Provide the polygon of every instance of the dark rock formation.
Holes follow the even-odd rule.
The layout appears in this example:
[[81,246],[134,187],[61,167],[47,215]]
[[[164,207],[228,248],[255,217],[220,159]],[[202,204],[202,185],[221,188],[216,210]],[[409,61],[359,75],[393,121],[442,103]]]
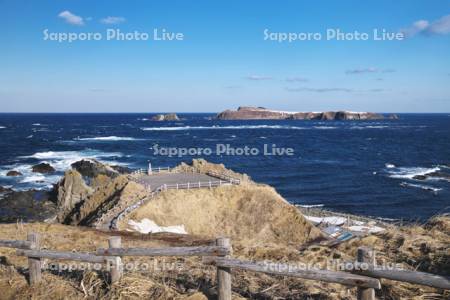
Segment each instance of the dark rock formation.
[[[377,120],[386,118],[383,115],[375,113],[365,112],[332,111],[326,112],[292,112],[274,111],[259,107],[239,107],[237,111],[231,110],[227,110],[220,113],[216,116],[217,119],[232,120],[260,119],[283,120],[289,119],[300,120]],[[389,118],[396,118],[396,116],[392,116]]]
[[41,163],[32,167],[32,172],[46,174],[55,172],[55,170],[50,164],[46,163]]
[[434,179],[441,180],[445,180],[450,182],[450,174],[440,171],[435,171],[422,175],[417,175],[413,177],[413,179],[420,180]]
[[116,165],[110,167],[121,174],[130,174],[134,171],[133,170],[127,167]]
[[153,121],[178,121],[180,120],[176,114],[172,113],[170,114],[160,114],[153,117],[152,118]]
[[13,177],[22,176],[23,174],[15,170],[13,170],[9,171],[6,175],[6,176]]
[[0,223],[14,223],[22,219],[24,222],[43,221],[54,216],[56,209],[55,203],[53,201],[51,192],[33,190],[25,191],[18,191],[6,190],[7,192],[1,200],[0,203]]
[[71,165],[73,169],[77,171],[83,176],[92,178],[96,177],[101,174],[110,177],[114,177],[119,175],[119,172],[117,171],[113,168],[97,161],[92,159],[87,160],[83,160],[76,162]]

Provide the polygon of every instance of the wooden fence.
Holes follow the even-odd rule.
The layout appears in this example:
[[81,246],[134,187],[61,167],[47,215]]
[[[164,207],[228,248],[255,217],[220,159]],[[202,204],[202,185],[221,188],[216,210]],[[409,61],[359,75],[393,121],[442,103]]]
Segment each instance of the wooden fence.
[[214,265],[217,269],[217,291],[219,300],[230,300],[232,292],[232,269],[238,269],[281,276],[286,276],[332,283],[336,283],[351,287],[357,287],[357,300],[375,300],[375,290],[381,288],[380,278],[401,281],[443,289],[450,289],[450,279],[446,277],[427,273],[394,269],[384,270],[375,266],[375,254],[371,249],[362,247],[357,250],[356,264],[365,264],[368,268],[363,268],[355,274],[347,272],[316,269],[310,269],[304,270],[288,264],[276,264],[277,268],[269,268],[265,262],[255,262],[236,259],[231,258],[232,250],[230,240],[226,238],[217,238],[215,246],[181,247],[151,248],[122,248],[120,237],[115,236],[108,238],[108,248],[102,249],[97,249],[95,253],[81,253],[62,251],[40,250],[40,234],[30,233],[26,241],[14,240],[0,240],[0,247],[16,248],[16,255],[28,257],[29,282],[32,286],[42,280],[42,259],[81,261],[93,263],[104,263],[109,265],[110,279],[111,283],[119,281],[123,275],[122,256],[145,256],[149,257],[168,256],[184,257],[189,256],[195,256],[202,257],[202,262],[206,265]]

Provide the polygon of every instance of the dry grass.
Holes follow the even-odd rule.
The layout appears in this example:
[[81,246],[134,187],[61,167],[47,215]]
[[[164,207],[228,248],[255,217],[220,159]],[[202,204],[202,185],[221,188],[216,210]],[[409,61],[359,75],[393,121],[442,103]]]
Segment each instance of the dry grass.
[[[161,258],[157,261],[147,258],[126,258],[123,262],[145,263],[155,267],[155,262],[161,267],[161,262],[166,265],[180,264],[180,269],[173,268],[163,271],[153,268],[149,271],[141,271],[126,272],[122,281],[109,287],[103,273],[90,271],[72,273],[68,272],[56,273],[45,271],[43,282],[31,289],[26,282],[27,264],[26,259],[16,256],[13,249],[0,248],[0,288],[1,292],[0,299],[183,299],[202,300],[206,297],[213,299],[215,294],[215,268],[204,266],[198,258]],[[312,245],[301,251],[295,247],[287,245],[279,245],[253,246],[233,240],[235,257],[254,260],[265,260],[289,262],[323,262],[328,259],[337,259],[348,260],[354,257],[356,248],[361,245],[374,247],[378,252],[377,257],[386,258],[392,262],[402,262],[406,268],[415,268],[409,260],[418,262],[425,256],[416,254],[422,246],[416,243],[423,238],[427,240],[429,251],[426,257],[436,257],[434,253],[448,244],[448,233],[440,231],[449,223],[449,217],[444,217],[433,221],[422,227],[413,227],[393,228],[384,234],[351,241],[334,248]],[[348,289],[340,285],[265,275],[233,270],[233,290],[235,299],[355,299],[355,289]],[[12,224],[0,225],[0,239],[25,239],[27,232],[39,232],[42,236],[44,248],[61,250],[90,252],[99,247],[106,247],[109,234],[88,228],[42,223],[20,225]],[[378,292],[378,296],[382,299],[448,299],[449,294],[435,289],[414,285],[383,280],[383,290]],[[178,239],[172,234],[142,235],[121,233],[124,247],[137,247],[184,246],[196,244],[208,244],[212,240],[186,236]],[[443,275],[448,269],[448,262],[438,269]],[[392,238],[391,234],[402,236],[402,243],[396,238]],[[396,253],[392,251],[395,246],[399,249]],[[431,266],[438,267],[434,262]]]
[[119,228],[127,228],[128,219],[139,220],[146,218],[151,219],[161,226],[178,225],[183,224],[190,234],[200,235],[212,237],[227,236],[236,241],[250,245],[286,245],[299,246],[308,241],[321,237],[321,233],[304,218],[295,207],[289,204],[271,187],[253,184],[244,184],[237,186],[224,186],[213,189],[189,190],[167,190],[131,214],[120,223]]

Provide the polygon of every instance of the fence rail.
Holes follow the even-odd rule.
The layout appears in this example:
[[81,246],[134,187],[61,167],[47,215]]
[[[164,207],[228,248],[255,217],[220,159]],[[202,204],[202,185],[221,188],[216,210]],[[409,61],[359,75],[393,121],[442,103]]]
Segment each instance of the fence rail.
[[275,268],[265,262],[255,262],[231,258],[231,244],[228,238],[217,238],[215,246],[181,247],[151,248],[121,248],[121,237],[115,236],[108,238],[109,248],[99,248],[95,253],[83,253],[48,250],[40,250],[40,234],[33,233],[28,235],[27,241],[13,240],[0,240],[0,247],[16,248],[16,255],[28,257],[29,273],[29,285],[37,284],[41,279],[42,259],[67,260],[109,264],[110,278],[111,283],[119,281],[123,275],[123,268],[121,257],[126,256],[147,256],[151,257],[162,256],[175,256],[179,257],[194,256],[202,257],[203,265],[214,265],[217,269],[218,299],[223,300],[231,300],[231,292],[232,269],[237,269],[274,275],[285,276],[332,283],[336,283],[352,287],[357,287],[357,300],[375,300],[375,289],[381,289],[381,284],[378,278],[385,278],[393,280],[402,281],[444,289],[450,289],[450,281],[448,277],[414,271],[394,270],[387,271],[374,267],[375,255],[371,249],[363,247],[358,249],[356,261],[360,263],[365,263],[369,264],[369,269],[357,274],[347,272],[316,269],[302,270],[287,264],[276,264]]

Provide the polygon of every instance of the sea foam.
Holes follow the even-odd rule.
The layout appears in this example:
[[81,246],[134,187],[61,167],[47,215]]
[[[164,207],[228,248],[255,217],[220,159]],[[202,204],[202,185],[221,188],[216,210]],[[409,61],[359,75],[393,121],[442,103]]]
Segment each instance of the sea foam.
[[407,179],[414,179],[415,176],[426,175],[433,172],[439,171],[441,169],[438,167],[429,168],[417,167],[400,167],[398,168],[393,168],[389,169],[388,173],[391,174],[388,176],[392,178]]
[[130,137],[125,137],[111,136],[107,136],[105,137],[97,137],[81,138],[77,138],[74,140],[83,141],[139,141],[143,139],[141,139]]

